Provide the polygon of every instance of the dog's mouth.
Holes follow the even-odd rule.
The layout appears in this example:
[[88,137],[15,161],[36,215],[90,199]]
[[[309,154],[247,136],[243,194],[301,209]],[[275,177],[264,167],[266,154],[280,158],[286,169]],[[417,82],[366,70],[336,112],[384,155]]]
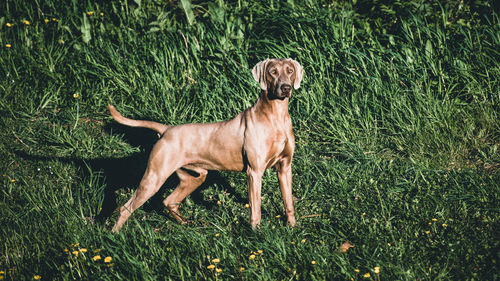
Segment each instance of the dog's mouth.
[[286,98],[290,98],[291,96],[291,85],[287,84],[282,84],[279,86],[277,85],[274,90],[274,94],[275,98],[282,100],[283,100]]

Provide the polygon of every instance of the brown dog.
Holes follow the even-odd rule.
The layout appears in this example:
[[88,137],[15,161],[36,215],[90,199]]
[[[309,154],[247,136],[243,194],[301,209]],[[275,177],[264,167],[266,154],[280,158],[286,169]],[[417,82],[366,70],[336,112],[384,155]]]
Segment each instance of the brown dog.
[[138,188],[128,202],[120,208],[120,215],[112,231],[118,232],[131,214],[157,192],[166,179],[175,171],[181,181],[176,188],[163,202],[175,219],[181,223],[185,222],[178,210],[181,201],[203,183],[209,170],[245,171],[248,176],[248,181],[250,208],[250,222],[253,228],[260,224],[261,216],[261,178],[266,169],[272,167],[276,168],[289,226],[295,226],[295,220],[292,196],[292,176],[291,165],[295,144],[291,121],[288,111],[288,103],[293,88],[298,89],[303,76],[303,70],[299,63],[291,59],[266,59],[255,66],[252,71],[253,77],[260,84],[261,90],[260,96],[254,105],[228,121],[205,124],[187,124],[176,126],[168,126],[156,122],[133,120],[121,116],[112,105],[108,105],[111,115],[118,123],[133,127],[143,127],[155,130],[162,136],[152,149],[147,168]]

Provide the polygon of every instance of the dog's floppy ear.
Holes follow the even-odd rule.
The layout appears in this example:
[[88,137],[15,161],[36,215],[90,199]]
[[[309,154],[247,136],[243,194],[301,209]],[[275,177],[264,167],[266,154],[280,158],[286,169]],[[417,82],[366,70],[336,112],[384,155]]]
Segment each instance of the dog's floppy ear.
[[253,78],[260,84],[260,88],[263,90],[267,90],[267,85],[265,72],[267,67],[267,64],[272,60],[270,59],[265,59],[254,66],[252,70]]
[[303,69],[300,64],[296,61],[292,59],[289,59],[290,63],[291,61],[295,68],[295,76],[294,85],[293,85],[295,90],[296,89],[300,88],[300,84],[302,80],[304,72]]

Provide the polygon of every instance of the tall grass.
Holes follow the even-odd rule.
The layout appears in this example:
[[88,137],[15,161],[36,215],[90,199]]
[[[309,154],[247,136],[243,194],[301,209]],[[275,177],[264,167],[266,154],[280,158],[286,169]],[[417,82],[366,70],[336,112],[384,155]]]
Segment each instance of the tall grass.
[[[500,25],[496,14],[477,14],[475,7],[489,8],[489,3],[467,3],[457,7],[451,2],[430,3],[418,1],[374,4],[368,14],[363,2],[287,1],[161,1],[31,2],[10,0],[0,4],[0,121],[4,129],[0,133],[1,178],[0,213],[0,276],[8,280],[51,279],[155,280],[232,279],[257,280],[325,280],[462,279],[493,280],[498,278],[499,175]],[[298,226],[292,229],[285,226],[281,198],[275,173],[269,170],[263,177],[263,223],[260,229],[251,231],[248,222],[246,179],[243,174],[220,172],[209,177],[211,183],[188,198],[182,205],[182,213],[194,223],[187,226],[178,225],[163,212],[160,199],[175,186],[176,178],[169,179],[159,195],[135,213],[119,235],[109,233],[117,215],[106,218],[115,206],[125,203],[138,184],[156,135],[149,131],[120,127],[110,119],[105,106],[113,102],[125,116],[175,124],[227,120],[255,102],[259,91],[249,72],[255,63],[267,57],[292,57],[301,63],[307,73],[300,89],[294,93],[289,105],[297,141],[293,170]],[[344,253],[338,248],[346,239],[355,246]]]

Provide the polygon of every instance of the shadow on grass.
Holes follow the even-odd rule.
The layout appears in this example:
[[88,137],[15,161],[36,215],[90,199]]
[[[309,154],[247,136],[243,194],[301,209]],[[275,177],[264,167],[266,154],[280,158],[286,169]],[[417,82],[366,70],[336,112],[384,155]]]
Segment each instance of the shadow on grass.
[[[56,160],[65,163],[71,163],[77,166],[82,173],[82,178],[89,178],[92,173],[102,173],[105,185],[104,194],[104,198],[100,213],[94,218],[97,223],[103,223],[112,216],[115,210],[119,207],[116,201],[119,188],[128,187],[138,188],[139,184],[146,169],[149,154],[158,139],[157,134],[148,129],[138,128],[130,128],[119,125],[113,124],[105,126],[105,130],[124,135],[125,141],[133,146],[140,146],[142,152],[136,153],[126,157],[120,158],[103,158],[89,159],[70,157],[66,157],[31,155],[23,151],[15,151],[18,156],[31,161],[39,161]],[[246,202],[231,186],[225,178],[217,171],[209,171],[205,182],[190,195],[195,204],[203,205],[208,210],[212,209],[217,204],[203,200],[203,196],[202,192],[208,187],[215,184],[223,188],[224,191],[236,197],[236,201],[241,203]],[[164,211],[163,199],[179,184],[179,178],[174,172],[165,182],[157,193],[143,205],[143,210],[147,212],[155,212],[162,215],[166,215]],[[41,145],[61,145],[46,142]]]

